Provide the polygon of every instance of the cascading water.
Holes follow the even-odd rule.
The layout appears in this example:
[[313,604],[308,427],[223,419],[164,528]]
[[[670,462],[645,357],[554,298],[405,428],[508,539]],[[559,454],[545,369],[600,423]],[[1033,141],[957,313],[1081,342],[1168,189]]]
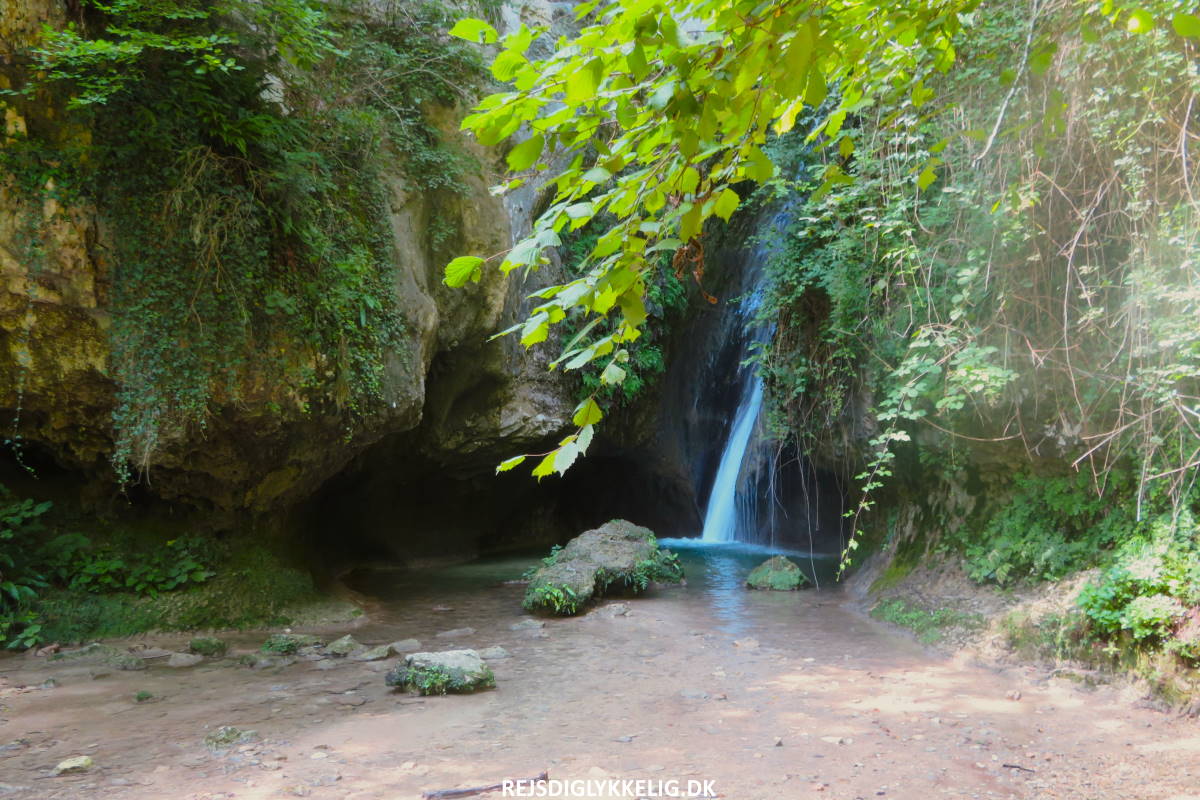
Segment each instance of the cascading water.
[[738,307],[739,321],[744,332],[740,346],[737,387],[738,399],[734,420],[720,458],[718,469],[709,497],[701,539],[707,542],[732,542],[749,540],[746,532],[754,527],[757,496],[752,485],[741,491],[743,469],[757,426],[763,403],[763,384],[754,367],[745,363],[756,345],[767,341],[772,330],[755,322],[760,300],[763,263],[770,253],[761,245],[754,253],[750,267],[753,289]]
[[741,470],[762,405],[763,389],[761,380],[753,373],[750,378],[751,387],[749,393],[743,393],[728,440],[723,451],[705,515],[702,540],[713,542],[730,542],[738,540],[739,500],[738,486]]

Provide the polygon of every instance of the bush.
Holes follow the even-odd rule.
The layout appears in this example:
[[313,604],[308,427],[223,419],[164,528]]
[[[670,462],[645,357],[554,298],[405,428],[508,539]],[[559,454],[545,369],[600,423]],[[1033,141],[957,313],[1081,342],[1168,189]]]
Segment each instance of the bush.
[[989,519],[982,531],[960,532],[959,539],[964,551],[967,574],[976,582],[992,582],[1005,586],[1017,583],[1056,580],[1093,565],[1119,540],[1136,530],[1137,523],[1126,505],[1113,501],[1113,494],[1121,495],[1114,487],[1104,498],[1097,496],[1086,475],[1050,478],[1026,475],[1015,478],[1016,490],[1011,500]]
[[1127,633],[1135,642],[1162,645],[1194,660],[1198,655],[1188,642],[1177,642],[1174,638],[1184,619],[1200,607],[1200,528],[1191,512],[1185,510],[1177,518],[1165,513],[1154,519],[1143,534],[1125,543],[1114,553],[1111,565],[1080,593],[1078,601],[1094,630],[1109,637]]

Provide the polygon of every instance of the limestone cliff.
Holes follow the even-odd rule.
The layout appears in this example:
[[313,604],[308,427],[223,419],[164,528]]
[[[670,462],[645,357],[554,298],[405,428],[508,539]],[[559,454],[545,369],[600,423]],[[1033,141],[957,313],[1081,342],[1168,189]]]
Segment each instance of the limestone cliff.
[[[457,133],[459,110],[429,107],[431,123],[483,167],[464,177],[465,190],[434,195],[414,191],[398,177],[390,183],[390,223],[396,256],[394,298],[404,325],[403,342],[388,355],[379,404],[360,417],[308,409],[250,367],[236,400],[213,399],[205,425],[167,432],[154,452],[141,481],[154,496],[227,513],[274,511],[303,498],[369,446],[408,431],[426,456],[446,464],[479,464],[537,443],[558,431],[573,404],[559,381],[546,376],[537,358],[505,342],[486,341],[518,315],[528,288],[521,276],[492,273],[466,290],[450,290],[441,284],[441,267],[452,254],[500,252],[508,248],[528,209],[510,209],[488,192],[494,158]],[[117,388],[111,356],[113,258],[121,235],[94,207],[62,205],[51,181],[33,190],[10,176],[0,183],[0,418],[6,437],[18,439],[18,449],[87,475],[99,496],[118,489],[109,461],[114,448],[113,411]],[[35,41],[43,24],[65,24],[64,5],[53,0],[4,0],[0,26],[5,51],[15,52]],[[5,136],[21,136],[29,125],[52,127],[58,123],[49,109],[34,120],[8,109]],[[434,242],[429,233],[433,218],[456,233],[447,241]],[[87,130],[63,131],[61,135],[86,139]]]

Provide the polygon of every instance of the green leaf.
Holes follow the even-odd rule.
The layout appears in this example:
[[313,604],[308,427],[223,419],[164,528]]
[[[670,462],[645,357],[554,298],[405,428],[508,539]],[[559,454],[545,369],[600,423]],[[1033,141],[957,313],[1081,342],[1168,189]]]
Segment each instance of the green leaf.
[[1173,28],[1178,35],[1187,38],[1200,39],[1200,17],[1195,14],[1187,13],[1180,13],[1173,16],[1172,21]]
[[496,468],[496,474],[508,471],[514,468],[522,463],[526,460],[526,456],[520,455],[506,460],[500,463]]
[[572,420],[575,425],[581,427],[599,422],[603,415],[602,411],[593,397],[587,397],[576,409]]
[[506,158],[509,169],[514,172],[518,172],[528,169],[538,160],[544,148],[545,141],[543,135],[539,133],[535,133],[528,139],[512,148]]
[[566,104],[573,106],[577,106],[592,100],[595,96],[599,80],[599,67],[593,62],[569,73],[566,78]]
[[542,478],[553,474],[555,470],[555,461],[558,451],[556,450],[545,456],[532,472],[532,475],[540,480]]
[[491,44],[498,41],[498,34],[495,28],[485,21],[473,18],[465,18],[456,23],[448,33],[452,36],[477,43]]
[[626,376],[626,371],[614,362],[605,367],[600,376],[600,381],[602,385],[617,385],[622,383]]
[[919,174],[917,181],[918,188],[923,191],[929,187],[937,178],[937,173],[933,167],[927,167]]
[[1126,23],[1126,28],[1129,33],[1140,34],[1148,32],[1154,28],[1154,20],[1152,15],[1144,9],[1138,8],[1132,9]]
[[740,204],[740,197],[736,192],[726,187],[722,191],[716,202],[714,209],[714,213],[725,221],[729,220]]
[[481,265],[485,262],[482,258],[470,256],[463,256],[453,259],[445,268],[444,284],[451,287],[460,287],[466,284],[469,280],[477,282],[481,276]]

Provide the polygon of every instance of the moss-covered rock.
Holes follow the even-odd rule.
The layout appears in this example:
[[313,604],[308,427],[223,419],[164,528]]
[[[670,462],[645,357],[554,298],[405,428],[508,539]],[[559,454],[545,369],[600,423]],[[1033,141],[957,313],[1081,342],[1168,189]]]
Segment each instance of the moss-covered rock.
[[442,695],[450,693],[467,693],[495,687],[495,675],[475,650],[456,650],[452,651],[417,653],[406,656],[404,663],[387,672],[385,684],[404,690],[414,691],[422,695]]
[[747,586],[752,589],[784,591],[796,590],[802,588],[809,583],[809,579],[794,562],[783,556],[776,556],[767,560],[751,571],[747,579]]
[[577,614],[591,601],[614,589],[636,594],[645,590],[651,582],[677,583],[683,579],[683,570],[674,553],[660,547],[652,531],[623,520],[613,520],[598,528],[581,534],[573,539],[563,548],[554,550],[531,575],[523,605],[528,610],[546,611],[562,615]]
[[217,657],[225,655],[227,648],[227,644],[224,640],[214,637],[195,637],[190,640],[188,649],[191,653],[203,656],[212,657]]

